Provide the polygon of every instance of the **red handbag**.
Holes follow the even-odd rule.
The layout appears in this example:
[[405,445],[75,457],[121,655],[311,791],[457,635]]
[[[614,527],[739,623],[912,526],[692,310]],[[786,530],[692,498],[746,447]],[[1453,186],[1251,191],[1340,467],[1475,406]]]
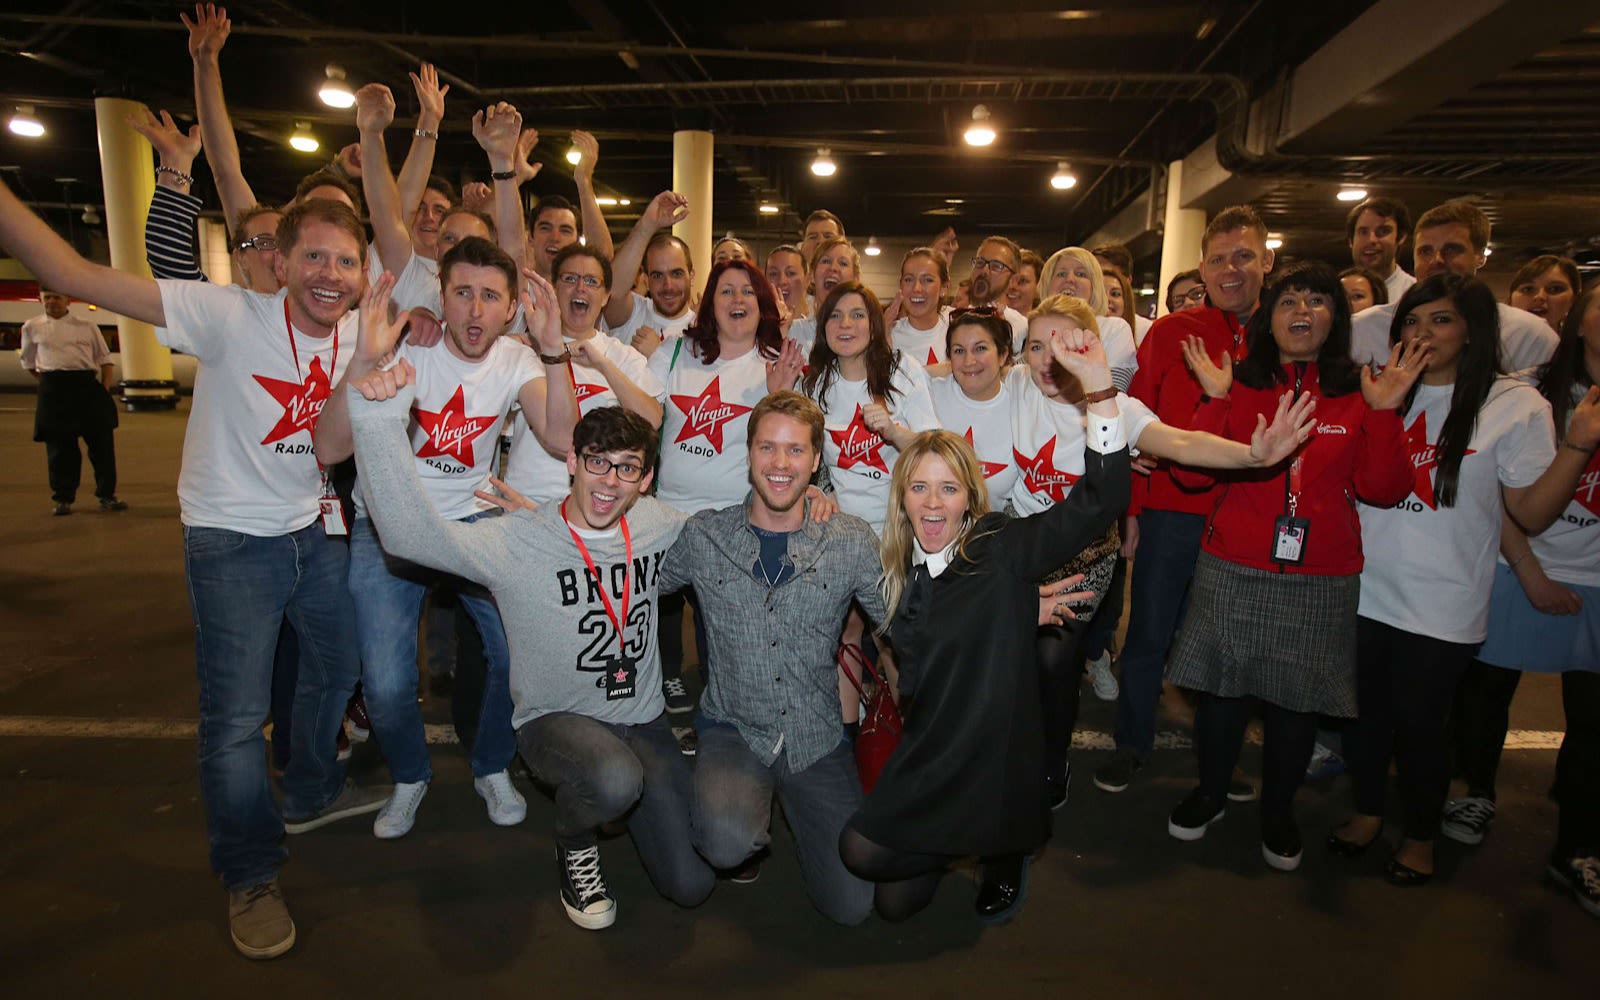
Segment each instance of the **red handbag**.
[[[901,716],[885,678],[880,674],[857,644],[843,644],[836,653],[836,662],[858,692],[866,710],[860,724],[855,744],[855,756],[859,775],[864,792],[872,791],[889,757],[901,739],[903,728]],[[864,678],[870,676],[875,686],[869,697],[857,675]]]

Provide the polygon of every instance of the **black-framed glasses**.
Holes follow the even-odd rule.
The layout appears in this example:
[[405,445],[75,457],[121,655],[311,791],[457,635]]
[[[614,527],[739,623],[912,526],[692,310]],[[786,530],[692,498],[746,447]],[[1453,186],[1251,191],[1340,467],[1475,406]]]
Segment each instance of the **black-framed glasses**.
[[242,250],[256,249],[265,252],[278,250],[278,242],[273,235],[261,234],[251,238],[242,240],[235,245],[235,249]]
[[1188,301],[1194,303],[1202,303],[1206,298],[1207,293],[1206,288],[1203,286],[1197,286],[1184,293],[1174,295],[1174,301]]
[[1016,269],[1002,261],[974,256],[971,261],[973,270],[987,270],[992,272],[1013,273]]
[[582,462],[587,472],[598,477],[603,477],[614,469],[619,480],[626,483],[635,483],[640,481],[645,471],[643,466],[632,461],[615,462],[600,454],[586,452],[582,457]]
[[592,289],[599,288],[602,283],[601,279],[590,275],[580,275],[575,272],[565,272],[558,277],[558,282],[571,286],[575,286],[581,281],[584,286]]

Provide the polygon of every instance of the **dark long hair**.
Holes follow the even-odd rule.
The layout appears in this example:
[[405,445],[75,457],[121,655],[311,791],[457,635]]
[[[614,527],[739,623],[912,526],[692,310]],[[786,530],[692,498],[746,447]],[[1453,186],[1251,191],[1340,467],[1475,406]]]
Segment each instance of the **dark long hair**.
[[690,341],[702,364],[709,365],[715,362],[720,354],[719,330],[715,314],[715,293],[720,279],[728,270],[739,270],[748,275],[758,303],[759,320],[756,337],[756,345],[760,355],[770,360],[777,358],[781,350],[782,338],[776,291],[753,260],[729,260],[715,266],[711,271],[694,320],[682,333]]
[[889,343],[881,304],[871,289],[857,281],[841,282],[829,292],[817,311],[817,331],[803,383],[803,390],[827,410],[826,395],[837,376],[837,356],[827,342],[826,324],[843,297],[850,294],[860,294],[867,308],[869,327],[869,338],[864,357],[867,367],[867,388],[870,396],[888,403],[893,395],[892,378],[898,364],[898,357]]
[[1557,433],[1564,434],[1567,415],[1572,406],[1573,388],[1577,386],[1587,390],[1593,383],[1585,363],[1585,348],[1582,334],[1583,318],[1591,302],[1600,291],[1600,284],[1595,284],[1579,294],[1566,316],[1562,326],[1558,348],[1550,361],[1541,370],[1537,387],[1550,404]]
[[1288,378],[1279,359],[1280,353],[1272,331],[1273,316],[1279,298],[1288,291],[1301,291],[1320,294],[1327,298],[1333,314],[1331,328],[1316,358],[1321,394],[1329,398],[1347,394],[1360,388],[1358,369],[1350,358],[1351,314],[1349,303],[1339,278],[1331,267],[1320,261],[1303,261],[1290,265],[1266,287],[1261,306],[1252,315],[1245,332],[1247,347],[1246,357],[1235,365],[1235,376],[1241,384],[1257,389],[1267,389],[1287,382]]
[[[1466,342],[1459,356],[1449,412],[1437,438],[1435,496],[1441,506],[1452,507],[1455,501],[1460,467],[1481,410],[1496,379],[1502,373],[1500,363],[1499,305],[1490,287],[1475,278],[1445,272],[1414,284],[1400,299],[1390,329],[1390,344],[1400,343],[1408,315],[1429,303],[1448,298],[1466,324]],[[1420,379],[1409,392],[1404,406],[1408,412],[1421,383]]]

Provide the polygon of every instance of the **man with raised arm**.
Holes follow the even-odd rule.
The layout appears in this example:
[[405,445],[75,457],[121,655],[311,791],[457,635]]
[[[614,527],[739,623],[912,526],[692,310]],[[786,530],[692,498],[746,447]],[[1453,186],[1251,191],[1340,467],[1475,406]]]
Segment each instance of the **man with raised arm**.
[[[303,832],[347,816],[380,810],[390,790],[361,787],[347,781],[335,753],[336,735],[359,672],[348,571],[342,511],[312,452],[311,435],[325,403],[355,351],[356,317],[351,311],[364,285],[365,234],[355,214],[342,204],[316,199],[286,211],[277,231],[279,292],[268,297],[236,286],[140,278],[86,261],[0,184],[0,243],[50,288],[156,326],[161,343],[196,356],[200,363],[178,487],[199,683],[199,768],[213,867],[229,890],[230,929],[235,946],[249,958],[272,958],[292,948],[296,932],[278,885],[283,832]],[[284,779],[282,815],[269,786],[261,732],[268,710],[274,650],[286,616],[306,649],[295,698],[291,758]]]
[[[615,338],[649,356],[667,335],[675,335],[694,321],[694,268],[687,243],[670,233],[660,232],[687,218],[690,209],[686,198],[674,192],[665,191],[653,198],[616,254],[610,295],[603,317],[603,329]],[[643,261],[650,294],[643,297],[632,290]]]

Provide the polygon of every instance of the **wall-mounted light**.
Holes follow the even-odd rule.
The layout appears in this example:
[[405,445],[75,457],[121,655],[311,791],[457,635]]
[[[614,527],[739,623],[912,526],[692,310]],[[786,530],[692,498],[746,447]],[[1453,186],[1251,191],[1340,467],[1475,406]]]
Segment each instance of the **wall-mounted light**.
[[997,134],[992,124],[989,110],[985,105],[979,104],[972,110],[972,122],[964,132],[964,141],[969,145],[977,147],[985,147],[990,145],[997,139]]
[[289,139],[289,145],[296,150],[305,153],[315,153],[320,147],[320,143],[310,131],[307,122],[296,122],[294,132]]
[[831,158],[831,151],[827,148],[818,148],[817,154],[810,167],[813,174],[819,177],[831,177],[837,172],[837,166]]
[[346,82],[346,74],[343,68],[335,64],[328,64],[325,68],[325,80],[318,94],[320,100],[327,106],[338,109],[348,109],[355,106],[356,101],[355,94]]
[[1059,161],[1056,173],[1050,179],[1050,185],[1053,189],[1061,191],[1068,190],[1076,186],[1078,180],[1067,161]]
[[41,122],[33,116],[33,107],[29,105],[18,105],[15,112],[9,119],[7,124],[10,131],[17,136],[27,138],[38,138],[43,136],[46,130]]

